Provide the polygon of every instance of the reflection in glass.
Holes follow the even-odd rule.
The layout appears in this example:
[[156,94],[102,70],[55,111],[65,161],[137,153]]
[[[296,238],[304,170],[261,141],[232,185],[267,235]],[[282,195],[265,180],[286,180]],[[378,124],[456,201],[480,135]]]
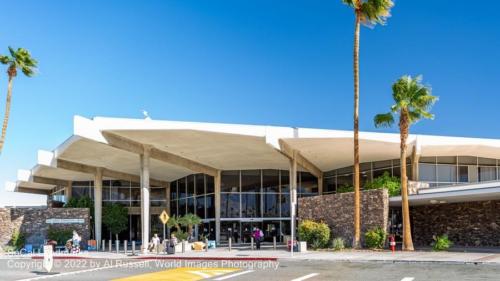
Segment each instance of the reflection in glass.
[[203,219],[205,218],[205,196],[201,195],[203,196],[197,196],[196,199],[196,215]]
[[239,176],[239,171],[222,171],[221,174],[221,192],[239,192],[240,181]]
[[280,195],[281,209],[281,217],[290,217],[290,195],[288,194],[282,194]]
[[215,199],[213,194],[211,195],[207,195],[206,198],[206,214],[207,218],[215,218]]
[[244,170],[242,171],[241,172],[241,192],[260,192],[261,186],[261,179],[260,170]]
[[196,193],[197,195],[201,195],[205,194],[205,178],[204,174],[198,174],[194,177],[196,177]]
[[267,193],[263,195],[264,197],[263,204],[264,202],[264,217],[279,217],[279,194],[273,193]]
[[187,197],[195,196],[194,195],[195,191],[194,180],[194,175],[191,175],[187,176]]
[[241,198],[241,209],[242,217],[259,217],[261,216],[260,205],[261,207],[260,200],[260,194],[248,193],[242,193]]
[[222,193],[221,196],[221,217],[226,218],[230,218],[239,217],[240,215],[240,197],[239,193]]
[[479,181],[491,181],[496,180],[496,167],[486,167],[480,166],[482,167],[478,167],[478,173]]
[[263,170],[263,192],[279,192],[279,170]]

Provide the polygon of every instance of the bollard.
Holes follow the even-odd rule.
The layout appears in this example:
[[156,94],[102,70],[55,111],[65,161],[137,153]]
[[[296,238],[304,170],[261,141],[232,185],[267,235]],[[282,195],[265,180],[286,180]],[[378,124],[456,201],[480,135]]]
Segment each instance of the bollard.
[[205,251],[208,252],[208,238],[205,238]]
[[231,251],[232,247],[232,239],[230,236],[228,240],[229,244],[229,251]]
[[102,242],[102,250],[104,253],[106,248],[105,247],[106,242],[105,244],[105,241],[107,241],[103,239]]
[[109,240],[109,246],[108,249],[109,247],[109,252],[112,252],[112,240]]
[[254,250],[254,239],[255,238],[251,237],[251,250]]
[[124,240],[124,248],[123,246],[124,250],[124,253],[127,254],[128,247],[127,242],[127,240]]
[[273,249],[276,250],[276,236],[273,236]]
[[180,243],[182,243],[182,253],[185,253],[185,241],[184,240]]
[[132,241],[132,255],[135,255],[135,241],[136,240]]
[[120,241],[118,240],[116,240],[116,253],[119,253],[119,249]]

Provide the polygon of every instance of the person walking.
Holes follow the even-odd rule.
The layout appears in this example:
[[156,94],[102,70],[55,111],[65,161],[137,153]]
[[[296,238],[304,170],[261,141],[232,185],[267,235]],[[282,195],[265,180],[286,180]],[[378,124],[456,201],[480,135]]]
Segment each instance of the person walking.
[[252,235],[256,243],[256,249],[259,250],[260,250],[260,244],[262,240],[263,236],[263,232],[258,228],[254,228]]

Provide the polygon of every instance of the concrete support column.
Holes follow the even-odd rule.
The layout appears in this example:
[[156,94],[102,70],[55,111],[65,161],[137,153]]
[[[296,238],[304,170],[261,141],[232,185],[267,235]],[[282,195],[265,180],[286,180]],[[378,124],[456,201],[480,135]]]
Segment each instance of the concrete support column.
[[215,194],[215,216],[216,222],[215,220],[216,241],[220,243],[220,236],[221,228],[220,230],[221,204],[221,171],[217,171],[217,173],[215,177],[214,176]]
[[321,195],[323,194],[323,183],[324,179],[322,175],[321,177],[318,177],[318,194]]
[[[171,184],[172,183],[168,182],[165,187],[166,189],[166,204],[167,214],[168,212],[169,216],[173,216],[172,215],[170,212],[171,207],[170,203],[171,197],[170,199],[171,186],[170,188]],[[167,228],[166,231],[166,237],[164,237],[164,239],[168,237],[169,239],[170,235],[170,227],[169,229],[166,225],[165,227]]]
[[95,237],[97,245],[97,249],[99,249],[102,238],[102,181],[102,169],[97,167],[94,179],[94,220],[95,224],[94,229],[95,233]]
[[291,242],[292,240],[291,254],[293,257],[293,242],[296,238],[295,231],[296,209],[297,201],[297,163],[296,158],[294,152],[294,156],[290,161],[290,196],[290,204],[291,224],[290,222],[291,228]]
[[71,199],[72,195],[72,181],[68,181],[65,187],[65,196],[66,204]]
[[142,243],[142,247],[143,253],[147,253],[147,249],[149,240],[150,216],[150,150],[149,146],[144,148],[144,153],[140,155],[140,169],[141,191],[141,211]]

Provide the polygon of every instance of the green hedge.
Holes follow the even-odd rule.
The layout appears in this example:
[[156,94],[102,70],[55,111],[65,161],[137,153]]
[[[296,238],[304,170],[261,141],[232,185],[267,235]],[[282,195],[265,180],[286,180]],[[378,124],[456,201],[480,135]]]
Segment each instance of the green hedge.
[[309,220],[305,220],[299,223],[298,230],[298,236],[301,241],[306,241],[309,247],[313,249],[323,248],[327,247],[330,237],[330,230],[327,224],[323,223],[319,223]]
[[383,175],[376,178],[372,181],[365,184],[364,188],[365,190],[376,189],[387,189],[390,196],[399,196],[401,191],[401,183],[399,178],[398,177],[390,176],[389,172],[385,171]]
[[375,249],[381,249],[384,247],[387,235],[386,231],[381,228],[377,228],[369,231],[365,233],[365,243],[368,248]]

